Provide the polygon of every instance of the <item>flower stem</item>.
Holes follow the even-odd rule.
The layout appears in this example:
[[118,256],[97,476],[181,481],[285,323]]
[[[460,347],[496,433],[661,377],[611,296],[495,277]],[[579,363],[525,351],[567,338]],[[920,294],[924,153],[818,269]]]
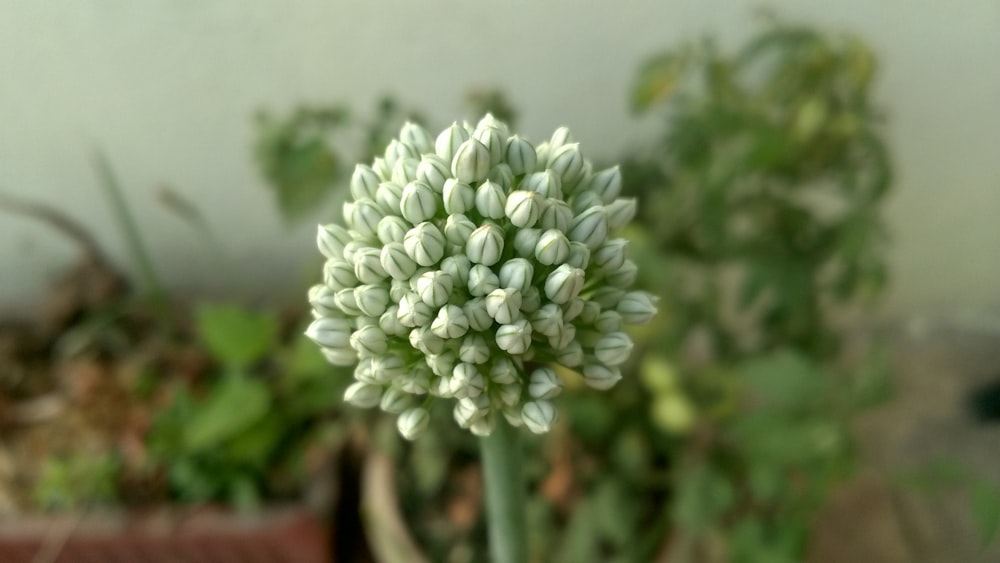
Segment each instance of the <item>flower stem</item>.
[[480,446],[483,468],[491,559],[492,563],[525,563],[527,559],[527,547],[525,521],[525,484],[522,471],[522,457],[521,444],[517,430],[510,425],[503,416],[499,416],[492,433],[488,436],[480,438]]

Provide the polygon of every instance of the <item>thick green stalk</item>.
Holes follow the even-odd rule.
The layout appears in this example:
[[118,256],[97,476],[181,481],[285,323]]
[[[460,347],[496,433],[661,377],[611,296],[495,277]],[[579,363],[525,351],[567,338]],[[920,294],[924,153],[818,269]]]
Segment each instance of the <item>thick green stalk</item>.
[[479,438],[483,469],[491,558],[493,563],[525,563],[527,559],[527,548],[525,520],[525,483],[522,471],[522,451],[518,432],[500,415],[490,436]]

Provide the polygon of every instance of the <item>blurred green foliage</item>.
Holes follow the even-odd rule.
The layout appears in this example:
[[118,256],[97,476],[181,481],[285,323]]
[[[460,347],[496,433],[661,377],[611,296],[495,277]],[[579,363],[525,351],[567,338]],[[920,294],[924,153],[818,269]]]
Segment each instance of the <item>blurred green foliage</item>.
[[728,561],[801,561],[806,550],[812,519],[835,483],[849,474],[855,460],[850,425],[853,414],[888,397],[887,366],[876,343],[860,362],[844,362],[844,318],[852,311],[875,303],[887,281],[886,231],[881,209],[893,177],[882,135],[882,114],[870,99],[876,59],[862,39],[773,22],[733,53],[723,52],[709,39],[657,54],[641,67],[633,89],[633,109],[663,115],[664,134],[625,162],[627,188],[641,200],[641,234],[632,238],[647,288],[661,295],[661,323],[640,335],[647,354],[636,379],[651,393],[649,412],[658,430],[686,437],[673,451],[665,505],[682,532],[673,549],[682,556],[696,559],[711,548],[721,549]]
[[240,507],[253,507],[263,498],[277,498],[296,494],[306,476],[301,465],[308,449],[333,421],[332,415],[348,379],[346,374],[336,372],[309,341],[298,333],[288,342],[279,341],[277,316],[228,305],[201,305],[195,313],[197,338],[210,354],[218,370],[196,386],[175,381],[171,402],[158,414],[147,440],[155,463],[165,465],[173,494],[186,501],[222,500]]
[[[406,120],[422,123],[423,119],[418,113],[402,109],[392,97],[385,97],[377,102],[373,115],[369,118],[359,117],[345,105],[319,106],[302,106],[285,116],[277,116],[268,112],[259,113],[257,121],[258,131],[254,148],[259,168],[274,194],[278,208],[286,220],[292,222],[302,219],[321,205],[339,183],[344,181],[353,170],[353,163],[371,161],[395,135]],[[344,144],[360,148],[356,153],[345,152]]]
[[117,499],[117,481],[121,464],[116,455],[103,453],[96,455],[74,451],[72,455],[48,458],[44,462],[32,490],[33,501],[40,509],[48,511],[81,510],[92,506],[113,504]]

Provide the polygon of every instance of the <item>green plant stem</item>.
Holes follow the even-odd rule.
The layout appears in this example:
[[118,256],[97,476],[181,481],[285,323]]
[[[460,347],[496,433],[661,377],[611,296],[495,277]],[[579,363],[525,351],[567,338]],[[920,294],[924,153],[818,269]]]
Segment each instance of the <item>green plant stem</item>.
[[493,563],[525,563],[527,559],[527,548],[525,518],[525,482],[523,477],[521,444],[518,433],[501,415],[492,433],[488,436],[480,438],[480,446],[484,479],[491,559]]
[[127,204],[124,193],[116,174],[109,160],[104,152],[98,149],[94,152],[93,161],[100,178],[100,183],[111,206],[113,213],[131,253],[134,267],[137,271],[148,297],[154,304],[161,314],[165,314],[164,306],[166,299],[164,290],[153,264],[133,215]]

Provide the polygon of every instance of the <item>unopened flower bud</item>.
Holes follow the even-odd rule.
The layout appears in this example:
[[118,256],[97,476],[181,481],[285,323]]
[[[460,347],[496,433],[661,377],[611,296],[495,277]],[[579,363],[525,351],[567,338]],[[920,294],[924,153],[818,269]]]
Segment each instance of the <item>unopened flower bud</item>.
[[551,399],[559,395],[562,389],[562,384],[554,370],[550,368],[540,368],[533,371],[530,376],[528,388],[529,395],[534,399]]
[[482,264],[472,265],[469,273],[468,288],[471,295],[476,296],[484,296],[499,287],[499,277],[488,267]]
[[506,385],[512,384],[518,381],[519,373],[517,368],[512,360],[504,355],[496,358],[491,362],[490,373],[490,380],[497,384]]
[[608,221],[608,226],[611,231],[618,231],[630,222],[635,217],[637,209],[637,201],[633,198],[618,198],[606,206]]
[[650,294],[642,291],[633,291],[625,294],[617,304],[617,312],[621,314],[623,322],[630,324],[643,324],[649,322],[657,311],[654,299]]
[[603,271],[609,273],[617,271],[625,264],[626,258],[626,250],[628,246],[628,240],[620,238],[608,240],[594,251],[592,255],[592,259],[594,264]]
[[374,200],[378,187],[382,180],[372,168],[363,164],[357,164],[350,180],[350,191],[354,200]]
[[377,284],[389,276],[382,265],[380,251],[377,249],[368,247],[357,252],[354,257],[354,273],[358,280],[363,284]]
[[463,214],[450,214],[447,219],[444,228],[444,234],[449,244],[460,246],[466,244],[473,231],[476,229],[476,224]]
[[390,215],[381,219],[378,224],[376,230],[376,234],[380,242],[384,245],[393,242],[402,243],[406,233],[412,225],[399,216]]
[[434,140],[427,130],[420,125],[407,120],[400,130],[399,139],[403,142],[412,147],[420,154],[433,152],[434,148]]
[[501,267],[498,275],[500,283],[500,287],[507,289],[515,289],[523,292],[533,285],[533,281],[534,269],[530,261],[523,258],[514,258],[504,263]]
[[484,144],[477,140],[470,138],[462,143],[456,151],[451,163],[451,171],[454,178],[465,183],[477,183],[483,180],[492,166],[490,151]]
[[595,357],[603,364],[607,366],[614,367],[624,364],[628,359],[633,348],[633,343],[631,338],[624,332],[613,332],[604,335],[597,343],[594,348]]
[[388,165],[383,157],[379,156],[374,158],[373,163],[371,167],[381,181],[388,181],[391,176],[391,166]]
[[336,304],[345,315],[352,316],[357,316],[361,315],[361,312],[357,305],[354,295],[354,288],[345,288],[336,292],[334,296],[334,300]]
[[457,361],[456,355],[448,351],[440,354],[427,356],[426,363],[433,373],[440,377],[446,377],[450,378]]
[[397,139],[392,139],[386,149],[384,156],[386,163],[390,169],[396,164],[399,159],[406,158],[419,158],[419,155],[415,148]]
[[541,293],[537,287],[531,286],[522,292],[522,298],[521,311],[525,313],[535,313],[541,305]]
[[452,277],[443,271],[429,271],[419,276],[416,280],[416,286],[415,290],[423,302],[432,307],[437,308],[445,304],[449,298],[454,286]]
[[323,256],[329,259],[339,259],[343,257],[344,246],[353,239],[346,229],[336,224],[328,224],[318,226],[317,239],[317,245]]
[[553,303],[560,304],[566,303],[578,295],[583,288],[584,280],[584,271],[580,269],[564,264],[554,270],[546,279],[544,287],[546,297]]
[[413,328],[420,326],[425,326],[430,323],[433,316],[433,310],[421,300],[417,294],[413,293],[409,293],[399,301],[397,318],[402,325]]
[[399,388],[405,392],[417,395],[427,394],[430,389],[430,381],[431,373],[429,368],[425,365],[414,365],[409,374],[398,382]]
[[350,341],[351,347],[362,357],[374,357],[383,354],[387,351],[387,347],[388,343],[386,334],[381,329],[376,326],[364,326],[351,334]]
[[584,270],[588,267],[590,259],[590,250],[582,243],[575,241],[570,241],[570,252],[566,262],[567,265]]
[[599,364],[588,364],[583,367],[583,377],[586,384],[594,389],[603,390],[607,390],[613,387],[621,378],[620,370]]
[[571,240],[580,242],[586,245],[591,250],[595,249],[602,244],[606,240],[608,233],[608,225],[605,208],[600,206],[589,208],[574,219],[570,231],[568,235]]
[[521,411],[521,417],[524,424],[530,431],[536,434],[543,434],[549,432],[556,419],[556,411],[552,404],[548,401],[542,400],[536,400],[525,403]]
[[584,162],[584,159],[579,147],[579,143],[569,143],[557,148],[553,149],[549,156],[547,168],[558,174],[561,178],[563,184],[567,187],[572,187],[582,178]]
[[576,142],[568,127],[562,126],[554,131],[547,144],[553,149],[555,149],[574,142]]
[[335,300],[335,291],[323,283],[311,287],[308,291],[308,300],[313,309],[313,311],[321,316],[329,316],[336,317],[341,315],[341,312],[337,306]]
[[573,341],[576,335],[576,329],[574,325],[567,322],[558,325],[554,333],[548,336],[548,340],[551,347],[557,351],[562,349],[569,345],[569,343]]
[[506,149],[506,162],[510,167],[514,175],[518,176],[530,173],[534,171],[537,162],[535,149],[533,145],[527,140],[516,135],[508,139]]
[[358,307],[365,316],[372,317],[378,317],[384,313],[389,303],[389,296],[388,291],[384,286],[380,285],[367,284],[359,286],[354,289],[355,295],[355,300]]
[[485,301],[483,298],[475,298],[463,304],[462,309],[467,320],[469,329],[476,331],[482,331],[488,329],[492,324],[493,320],[490,316],[486,308]]
[[330,317],[324,317],[315,320],[308,326],[305,335],[323,348],[340,349],[349,348],[349,340],[352,329],[350,323],[345,319]]
[[469,329],[469,324],[462,308],[456,305],[446,305],[439,310],[437,315],[432,322],[431,329],[434,333],[443,338],[450,339],[458,338],[464,335]]
[[580,323],[587,324],[593,324],[597,319],[601,311],[600,305],[592,301],[586,300],[583,305],[583,308],[578,318]]
[[446,272],[451,278],[455,287],[464,287],[468,284],[469,275],[472,265],[470,260],[463,254],[458,254],[445,258],[441,263],[441,271]]
[[443,189],[443,205],[447,213],[452,214],[463,214],[475,208],[475,191],[466,183],[453,179],[449,179],[445,181]]
[[510,324],[520,317],[521,295],[520,291],[516,289],[504,289],[500,288],[493,291],[485,297],[485,304],[489,315],[500,324]]
[[605,279],[608,284],[620,288],[628,288],[634,285],[638,272],[638,268],[635,262],[631,260],[626,260],[617,270],[606,275]]
[[541,212],[541,204],[540,197],[537,193],[527,190],[516,190],[508,194],[505,209],[505,213],[513,225],[522,229],[530,228],[537,222]]
[[575,214],[581,214],[588,209],[592,207],[603,206],[603,200],[596,193],[589,191],[582,191],[573,196],[570,202],[570,207]]
[[610,204],[620,195],[622,188],[622,178],[619,166],[615,166],[596,173],[588,183],[589,190],[598,195],[605,204]]
[[380,263],[384,271],[395,280],[409,280],[414,273],[417,267],[416,262],[412,259],[402,243],[398,242],[389,242],[381,250],[379,257]]
[[437,199],[432,189],[427,185],[420,182],[411,182],[404,187],[400,203],[400,210],[403,217],[412,224],[418,224],[433,218],[437,211]]
[[426,267],[434,265],[443,257],[445,249],[445,237],[432,222],[423,222],[408,231],[403,242],[407,254],[418,264]]
[[516,254],[522,257],[532,257],[534,254],[534,250],[541,236],[541,229],[520,229],[516,230],[513,242],[513,246]]
[[324,264],[323,277],[324,284],[332,290],[337,290],[356,287],[358,281],[354,273],[354,268],[350,263],[343,260],[331,259]]
[[471,423],[468,428],[473,435],[481,437],[489,436],[494,430],[496,422],[496,415],[491,411],[482,417],[474,419]]
[[558,174],[550,170],[528,174],[522,181],[519,189],[531,191],[539,194],[542,198],[562,199],[563,195],[562,190],[562,180]]
[[407,157],[398,160],[393,167],[390,181],[398,185],[403,186],[415,180],[416,180],[416,172],[419,162],[416,158],[411,158]]
[[417,166],[416,173],[416,180],[426,184],[431,187],[434,192],[440,195],[443,191],[444,182],[450,177],[450,164],[446,162],[435,154],[424,154]]
[[404,186],[395,182],[381,182],[377,191],[375,200],[379,205],[385,214],[400,215],[400,203]]
[[566,236],[560,231],[556,229],[549,229],[542,234],[534,250],[534,254],[539,263],[546,265],[560,265],[566,262],[569,257],[570,251],[570,242]]
[[504,246],[503,231],[498,227],[490,223],[486,223],[475,230],[470,236],[466,245],[466,254],[473,263],[489,266],[496,264],[500,259]]
[[478,187],[475,192],[475,207],[479,214],[486,218],[495,219],[501,219],[505,217],[505,211],[506,197],[504,189],[498,184],[487,180]]
[[485,379],[475,365],[463,362],[456,365],[454,369],[450,382],[450,388],[452,396],[459,399],[473,398],[482,395],[486,385]]
[[345,401],[361,408],[370,408],[379,404],[382,396],[382,389],[380,386],[359,382],[352,383],[345,391],[344,396]]
[[538,332],[544,335],[549,336],[556,334],[563,322],[562,311],[558,305],[552,303],[548,303],[532,314],[531,319],[533,329]]
[[499,399],[506,407],[516,407],[520,406],[522,398],[523,390],[522,384],[517,381],[499,385]]
[[539,227],[546,230],[551,229],[556,229],[564,233],[568,232],[571,226],[574,215],[572,210],[564,201],[556,199],[547,199],[539,220]]
[[509,129],[506,123],[496,118],[491,112],[487,112],[485,116],[480,119],[475,128],[479,130],[489,127],[497,129],[500,132],[501,136],[505,138],[509,136]]
[[386,310],[379,318],[379,327],[387,334],[393,336],[401,336],[407,333],[409,329],[401,324],[398,319],[398,305],[390,305]]
[[372,359],[372,374],[374,379],[380,383],[388,383],[406,375],[409,371],[408,365],[400,356],[394,355],[382,355]]
[[510,166],[504,163],[500,163],[492,168],[489,172],[487,178],[503,188],[505,194],[511,187],[514,181],[514,174],[511,170]]
[[582,347],[580,343],[576,341],[572,341],[565,347],[557,352],[556,361],[560,364],[567,367],[572,368],[578,367],[583,363],[584,355]]
[[504,156],[506,139],[500,130],[494,127],[485,126],[487,127],[478,127],[474,132],[472,138],[477,140],[486,147],[489,155],[489,167],[497,165],[502,161]]
[[531,343],[531,338],[532,330],[528,321],[522,318],[511,323],[502,325],[497,329],[495,339],[499,348],[513,355],[520,355],[525,353],[528,349]]
[[603,310],[613,310],[626,294],[622,289],[609,286],[604,286],[595,290],[590,296],[590,300],[599,304]]
[[445,342],[443,338],[433,333],[429,327],[425,326],[421,326],[409,331],[408,338],[411,346],[416,349],[427,355],[440,354],[444,352]]
[[419,407],[414,407],[402,412],[397,419],[397,427],[401,435],[408,440],[413,440],[420,436],[426,429],[429,425],[430,419],[430,415],[426,409]]
[[412,406],[413,398],[411,394],[403,392],[402,390],[394,387],[391,387],[384,392],[379,405],[381,410],[388,413],[397,414],[401,413]]
[[435,145],[435,153],[446,162],[451,163],[455,154],[463,143],[470,138],[470,133],[456,122],[452,126],[445,130],[436,138]]
[[373,240],[377,238],[377,227],[379,222],[385,215],[379,206],[373,200],[361,200],[356,202],[352,210],[352,216],[351,223],[353,230],[366,239]]
[[470,364],[482,364],[488,362],[490,355],[490,348],[483,336],[476,334],[468,334],[463,339],[459,351],[459,357],[461,361]]

